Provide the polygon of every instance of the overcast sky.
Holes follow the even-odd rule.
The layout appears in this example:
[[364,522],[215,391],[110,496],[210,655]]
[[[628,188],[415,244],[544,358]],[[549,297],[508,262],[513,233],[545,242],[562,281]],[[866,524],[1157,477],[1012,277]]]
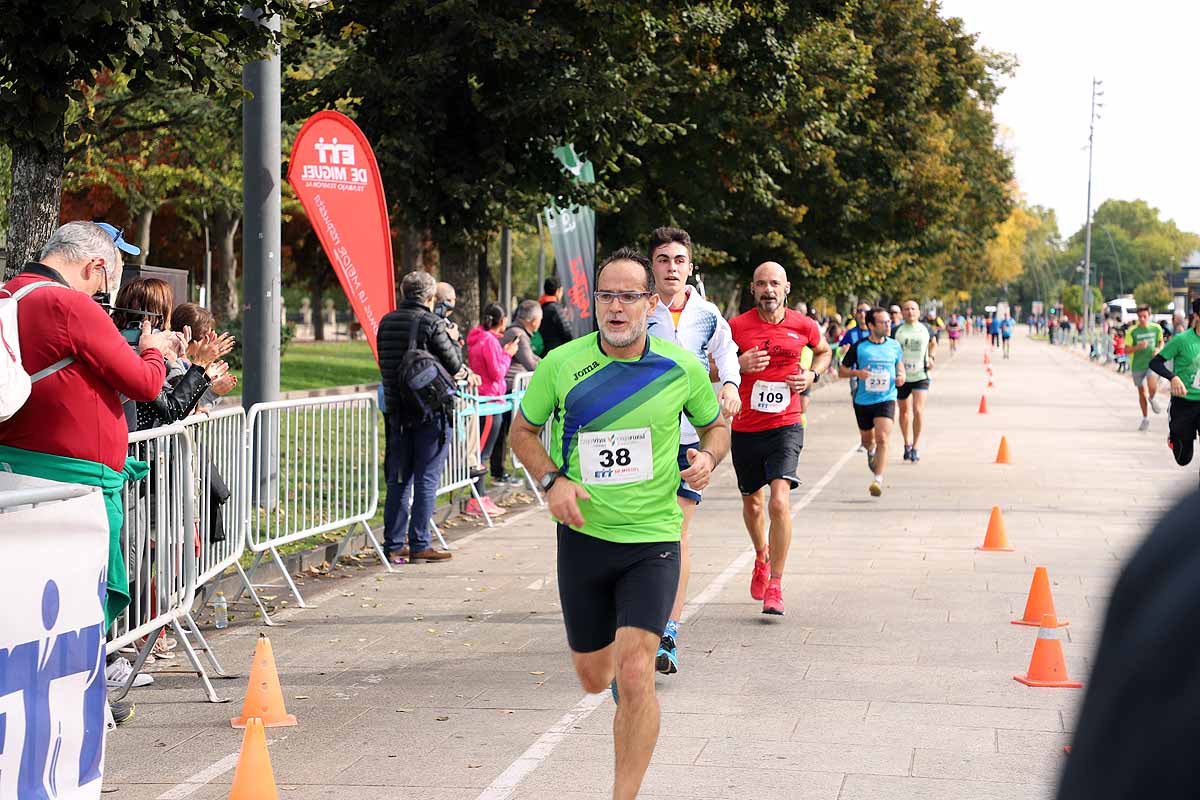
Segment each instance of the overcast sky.
[[1103,81],[1101,118],[1096,124],[1093,178],[1093,209],[1106,199],[1144,199],[1183,229],[1200,233],[1200,95],[1196,85],[1200,72],[1200,3],[1195,0],[1121,0],[941,0],[942,15],[962,18],[968,31],[978,33],[982,46],[1015,54],[1020,64],[995,109],[998,122],[1006,129],[1020,187],[1028,202],[1055,209],[1064,238],[1083,225],[1086,214],[1087,142],[1092,75]]

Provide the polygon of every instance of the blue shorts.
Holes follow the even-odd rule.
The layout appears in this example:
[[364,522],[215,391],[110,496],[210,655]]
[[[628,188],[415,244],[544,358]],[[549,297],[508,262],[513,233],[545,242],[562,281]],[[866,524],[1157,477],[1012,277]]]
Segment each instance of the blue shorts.
[[[701,491],[690,487],[681,477],[679,487],[677,490],[677,496],[694,501],[698,504],[701,502],[702,495]],[[687,459],[687,451],[690,449],[699,449],[701,445],[697,442],[692,444],[680,444],[678,454],[678,464],[681,471],[689,468],[690,465]]]

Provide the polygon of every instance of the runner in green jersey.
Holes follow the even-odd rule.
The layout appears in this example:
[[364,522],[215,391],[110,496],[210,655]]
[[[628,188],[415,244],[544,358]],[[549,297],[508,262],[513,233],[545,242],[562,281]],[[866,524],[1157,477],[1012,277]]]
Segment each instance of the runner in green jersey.
[[903,302],[901,310],[904,322],[893,330],[893,337],[901,344],[906,380],[904,385],[897,388],[900,427],[904,441],[904,460],[917,463],[920,459],[917,447],[923,427],[925,403],[931,380],[931,374],[935,359],[937,341],[928,326],[919,320],[920,309],[915,299]]
[[[1200,298],[1192,302],[1191,327],[1187,332],[1176,334],[1151,360],[1150,367],[1155,373],[1170,380],[1172,397],[1169,409],[1169,445],[1178,464],[1182,466],[1191,462],[1195,440],[1200,430]],[[1167,367],[1166,360],[1173,360],[1173,371]]]
[[[654,657],[674,601],[679,579],[679,546],[682,514],[675,497],[681,478],[698,490],[707,486],[711,472],[728,452],[730,437],[704,366],[695,356],[679,346],[647,334],[647,319],[658,301],[649,260],[632,249],[620,249],[598,267],[594,297],[600,331],[555,348],[537,366],[512,427],[511,448],[545,490],[550,511],[558,524],[558,583],[567,636],[578,678],[585,691],[595,693],[612,684],[614,701],[620,696],[614,727],[616,762],[614,797],[635,798],[654,749],[660,722],[654,686]],[[685,454],[690,467],[679,470],[680,413],[695,425],[701,441]],[[547,423],[553,424],[551,453],[541,446],[540,430]]]
[[[1164,338],[1161,326],[1150,321],[1150,307],[1143,305],[1137,309],[1138,324],[1128,330],[1125,336],[1126,351],[1132,354],[1130,368],[1134,385],[1137,389],[1142,419],[1138,430],[1145,431],[1149,429],[1148,405],[1156,414],[1162,411],[1155,399],[1158,380],[1156,376],[1150,373],[1149,366],[1152,358],[1162,346]],[[1147,382],[1149,389],[1147,398]]]

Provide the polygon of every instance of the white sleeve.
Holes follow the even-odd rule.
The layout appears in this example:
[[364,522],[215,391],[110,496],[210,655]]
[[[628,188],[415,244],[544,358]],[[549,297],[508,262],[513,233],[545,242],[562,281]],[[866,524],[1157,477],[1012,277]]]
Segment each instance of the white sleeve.
[[740,370],[736,346],[732,338],[731,328],[729,324],[718,312],[715,316],[717,324],[709,343],[709,350],[716,364],[721,384],[730,383],[740,387]]

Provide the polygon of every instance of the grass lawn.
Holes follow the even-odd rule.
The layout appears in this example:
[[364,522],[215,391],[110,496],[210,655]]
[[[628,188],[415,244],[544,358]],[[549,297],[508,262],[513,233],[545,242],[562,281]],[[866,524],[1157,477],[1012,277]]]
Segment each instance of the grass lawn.
[[[379,382],[379,369],[368,343],[364,341],[334,342],[291,343],[281,361],[280,392],[373,383]],[[241,376],[239,371],[239,393]]]

